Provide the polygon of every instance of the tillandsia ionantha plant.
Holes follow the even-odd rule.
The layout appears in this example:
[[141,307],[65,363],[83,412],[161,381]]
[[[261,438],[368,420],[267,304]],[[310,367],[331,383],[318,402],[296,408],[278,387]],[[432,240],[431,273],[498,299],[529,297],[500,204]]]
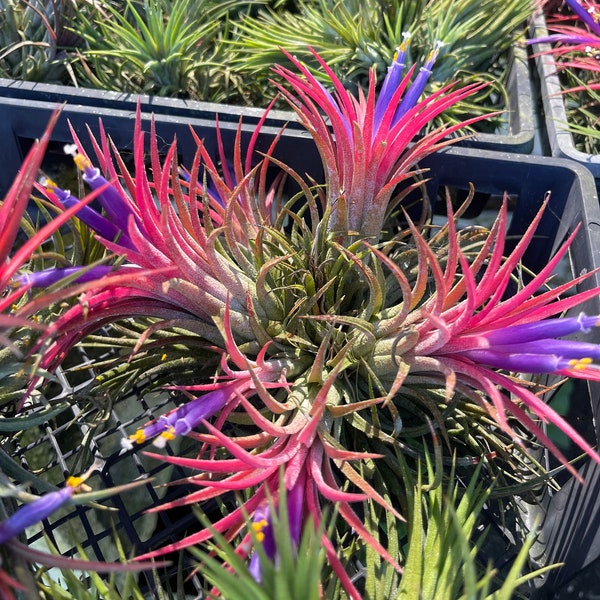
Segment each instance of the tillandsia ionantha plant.
[[[398,47],[405,46],[407,66],[424,63],[435,41],[441,40],[439,53],[426,88],[427,93],[433,93],[456,78],[465,83],[486,81],[489,85],[450,107],[431,122],[430,126],[459,123],[470,117],[508,106],[506,86],[509,67],[508,50],[523,34],[523,29],[533,10],[533,0],[515,0],[499,3],[494,0],[417,0],[413,2],[378,0],[301,0],[287,10],[261,9],[256,17],[245,18],[239,25],[240,36],[231,40],[237,53],[233,58],[234,69],[248,75],[244,80],[248,97],[257,105],[265,102],[264,90],[268,85],[271,64],[282,61],[281,48],[306,61],[323,83],[329,82],[308,50],[312,47],[323,57],[343,82],[356,85],[366,84],[371,68],[375,66],[378,83],[383,82],[390,59]],[[497,116],[477,123],[481,131],[494,131],[502,120]]]
[[[169,388],[181,395],[182,405],[125,437],[122,450],[129,453],[151,440],[159,449],[183,434],[198,442],[193,456],[148,455],[192,470],[187,482],[198,489],[180,500],[154,507],[154,512],[219,498],[230,510],[177,542],[136,557],[142,561],[220,538],[235,545],[235,552],[255,580],[262,581],[265,560],[277,565],[289,552],[273,529],[275,509],[283,505],[293,551],[311,544],[304,537],[308,523],[319,533],[325,559],[322,585],[326,596],[362,597],[350,571],[352,558],[377,555],[379,574],[389,587],[399,586],[404,558],[400,537],[404,524],[408,484],[400,460],[415,462],[424,455],[434,431],[441,462],[466,468],[485,460],[485,476],[507,486],[526,483],[535,466],[526,446],[533,434],[575,475],[574,469],[545,434],[539,421],[555,424],[596,461],[600,458],[574,428],[544,403],[534,375],[554,374],[567,378],[600,379],[598,345],[562,338],[597,326],[598,316],[561,316],[599,293],[594,290],[567,295],[585,276],[552,288],[551,273],[567,252],[575,232],[538,274],[525,273],[522,261],[542,216],[541,210],[513,249],[506,248],[507,207],[504,203],[491,229],[460,231],[449,202],[447,223],[436,229],[429,220],[430,204],[419,184],[417,162],[452,141],[447,138],[458,126],[437,129],[415,140],[427,123],[481,86],[445,87],[421,99],[430,68],[404,70],[402,51],[391,66],[378,96],[374,70],[365,91],[352,95],[318,54],[313,58],[331,81],[331,93],[300,60],[288,55],[292,68],[275,67],[281,92],[311,134],[324,164],[325,181],[318,185],[275,159],[276,139],[257,165],[255,150],[262,122],[244,148],[240,128],[230,157],[217,130],[218,162],[200,140],[193,164],[180,167],[174,142],[162,158],[153,128],[147,145],[139,116],[134,133],[135,174],[129,173],[121,156],[104,133],[93,144],[97,168],[77,137],[68,149],[99,204],[81,206],[78,197],[45,177],[38,186],[59,210],[74,210],[108,252],[98,263],[14,274],[12,284],[26,286],[31,296],[14,317],[31,318],[54,297],[59,303],[29,354],[37,359],[32,383],[60,366],[75,345],[104,328],[135,321],[144,329],[110,371],[99,373],[98,385],[122,393],[124,370],[138,380],[167,363]],[[283,175],[297,188],[291,197],[284,196]],[[332,506],[333,526],[324,527],[323,509]]]
[[586,0],[566,0],[560,4],[545,2],[544,8],[548,33],[527,41],[531,44],[551,44],[539,50],[539,54],[550,54],[555,57],[557,70],[560,79],[568,122],[557,124],[570,130],[573,135],[576,147],[583,152],[597,154],[600,148],[600,139],[596,130],[600,111],[600,4]]

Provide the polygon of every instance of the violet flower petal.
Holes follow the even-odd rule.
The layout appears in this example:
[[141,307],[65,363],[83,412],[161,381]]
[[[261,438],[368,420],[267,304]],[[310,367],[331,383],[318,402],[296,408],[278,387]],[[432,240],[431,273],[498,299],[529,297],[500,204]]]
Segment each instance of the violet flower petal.
[[[276,560],[276,549],[271,518],[270,510],[268,505],[261,505],[256,510],[253,518],[252,527],[256,535],[256,538],[263,548],[267,557],[272,560]],[[249,568],[250,573],[257,583],[262,583],[262,572],[259,553],[255,551],[250,559]]]
[[589,26],[592,31],[598,35],[600,35],[600,23],[597,21],[600,17],[594,7],[587,9],[577,0],[565,0],[571,9],[585,24]]
[[[125,230],[124,231],[89,206],[83,206],[78,210],[77,217],[94,231],[106,239],[112,241],[118,238],[118,243],[122,246],[132,249],[134,247]],[[41,182],[47,190],[55,195],[66,208],[70,208],[80,203],[80,199],[73,195],[67,190],[63,190],[50,180],[45,179]]]
[[21,286],[27,285],[34,288],[46,288],[78,272],[82,272],[73,282],[82,283],[99,279],[113,271],[112,266],[100,265],[88,269],[80,267],[74,267],[46,269],[38,272],[21,274],[14,279],[15,283]]
[[507,354],[491,349],[479,349],[462,352],[462,355],[476,362],[493,368],[524,373],[554,373],[566,367],[566,362],[561,357],[550,354],[546,355],[522,353],[515,353]]
[[72,155],[76,165],[83,173],[83,178],[93,190],[97,190],[102,189],[98,196],[99,201],[107,215],[109,220],[121,231],[125,233],[128,231],[128,223],[130,215],[135,217],[132,209],[115,187],[111,184],[101,175],[100,170],[92,166],[88,159],[78,151],[77,146],[73,144],[65,145],[65,152]]
[[375,129],[380,122],[393,96],[401,81],[405,65],[406,56],[411,37],[411,33],[403,32],[403,41],[398,48],[391,65],[389,67],[378,96],[375,107],[374,117]]
[[577,359],[586,358],[600,360],[600,345],[591,343],[568,340],[543,339],[519,344],[493,346],[493,350],[504,354],[521,353],[546,355],[550,354],[567,359]]
[[199,425],[201,421],[210,417],[223,408],[231,397],[236,383],[228,383],[208,393],[189,401],[177,408],[153,421],[130,436],[121,440],[121,446],[126,449],[132,449],[134,443],[140,444],[151,438],[156,438],[153,443],[158,447],[164,447],[167,441],[174,439],[178,435],[184,435]]
[[547,338],[558,338],[578,332],[589,333],[592,327],[600,325],[600,316],[588,316],[583,312],[577,317],[549,319],[530,323],[506,327],[483,334],[492,346],[521,343]]
[[438,41],[429,55],[425,64],[421,67],[417,76],[402,99],[394,115],[393,124],[397,123],[408,111],[416,105],[425,88],[427,82],[432,72],[433,66],[444,43]]
[[7,519],[0,523],[0,544],[4,543],[23,532],[26,529],[47,518],[49,515],[62,506],[70,499],[74,491],[73,485],[68,485],[57,491],[48,493],[44,495],[32,502],[22,506],[12,515]]

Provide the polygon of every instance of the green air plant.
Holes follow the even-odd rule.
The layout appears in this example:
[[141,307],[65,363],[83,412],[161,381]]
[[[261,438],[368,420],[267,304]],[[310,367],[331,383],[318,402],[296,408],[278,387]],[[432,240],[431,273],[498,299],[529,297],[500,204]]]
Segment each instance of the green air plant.
[[[528,562],[528,552],[535,540],[536,532],[530,531],[501,581],[495,581],[497,574],[491,565],[477,565],[480,547],[489,531],[477,532],[477,526],[481,512],[490,500],[492,489],[480,479],[483,462],[477,465],[470,475],[470,479],[464,489],[460,486],[455,460],[447,473],[442,473],[443,467],[438,453],[435,463],[427,451],[424,458],[425,465],[419,464],[416,477],[407,466],[405,461],[399,457],[406,479],[408,533],[407,554],[403,575],[395,595],[399,600],[410,600],[417,597],[423,600],[469,599],[504,600],[529,597],[518,592],[528,581],[557,566],[551,566],[521,575]],[[379,598],[375,589],[368,597]]]
[[[107,1],[98,2],[89,15],[81,14],[77,22],[78,32],[86,41],[86,49],[80,53],[77,68],[83,80],[94,86],[118,91],[135,92],[218,101],[226,98],[228,89],[236,85],[224,53],[224,40],[230,27],[229,12],[234,8],[241,10],[240,3],[230,0],[224,2],[212,0],[150,0],[142,4],[126,0],[120,8]],[[241,5],[253,4],[251,0]]]
[[600,118],[600,83],[595,76],[592,80],[585,73],[569,70],[562,75],[562,80],[567,90],[564,95],[565,108],[567,112],[568,122],[563,125],[572,133],[576,148],[582,152],[589,154],[598,154],[600,150],[600,134],[598,130],[598,125]]
[[[434,228],[418,177],[418,161],[447,144],[459,125],[438,129],[418,138],[424,127],[447,109],[480,90],[481,85],[446,86],[422,98],[438,47],[434,47],[420,70],[405,70],[405,52],[398,52],[377,94],[375,70],[370,72],[367,89],[354,96],[316,52],[311,57],[330,81],[326,88],[301,60],[286,54],[289,66],[276,66],[277,87],[314,140],[324,167],[325,180],[316,182],[281,163],[274,156],[277,139],[262,153],[256,151],[263,119],[244,145],[241,124],[230,157],[217,130],[218,158],[196,137],[198,148],[192,165],[179,166],[175,141],[161,154],[154,129],[147,140],[139,114],[134,128],[134,174],[102,131],[92,145],[95,157],[87,156],[79,139],[67,148],[97,202],[93,207],[46,177],[38,186],[49,202],[87,225],[110,254],[102,264],[50,268],[23,273],[12,271],[8,284],[31,298],[10,316],[29,320],[56,297],[55,314],[43,313],[43,328],[28,356],[40,370],[32,375],[30,389],[63,364],[77,344],[107,326],[130,329],[147,324],[121,363],[124,373],[139,351],[156,367],[187,347],[195,368],[178,369],[174,359],[168,388],[179,395],[181,405],[122,438],[122,451],[132,452],[151,443],[158,449],[145,455],[189,470],[190,493],[181,499],[154,506],[152,512],[235,497],[231,509],[173,543],[136,557],[143,561],[224,537],[248,563],[255,582],[263,581],[251,548],[262,540],[266,558],[288,555],[277,535],[267,536],[284,493],[293,552],[302,547],[301,532],[310,524],[321,541],[325,563],[321,584],[356,600],[362,595],[350,567],[366,555],[391,573],[401,573],[404,554],[398,537],[405,526],[406,481],[398,454],[415,466],[430,444],[432,430],[443,441],[441,463],[468,469],[487,458],[480,477],[507,486],[529,483],[520,471],[536,469],[527,449],[533,435],[576,477],[577,473],[545,433],[541,423],[553,423],[596,462],[600,457],[573,427],[544,402],[537,375],[600,381],[600,347],[564,337],[588,332],[599,324],[598,315],[564,315],[599,293],[597,288],[568,295],[587,275],[552,288],[550,277],[578,233],[574,231],[540,272],[522,277],[524,254],[535,238],[545,204],[512,249],[508,250],[506,201],[489,229],[460,230],[449,199],[445,224]],[[191,455],[164,454],[161,450],[181,435],[198,444]],[[300,190],[288,198],[281,186],[285,176]],[[325,532],[323,511],[336,515],[332,527]]]
[[64,47],[77,45],[81,40],[76,34],[70,33],[67,29],[77,8],[74,0],[55,0],[48,2],[41,0],[1,0],[0,5],[0,77],[33,81],[43,81],[47,83],[65,83],[73,79],[69,67],[69,61]]
[[[378,82],[383,82],[388,64],[398,47],[407,44],[407,36],[412,36],[406,57],[407,65],[422,64],[434,43],[439,40],[441,48],[426,89],[427,93],[432,93],[452,81],[459,80],[463,83],[487,81],[490,85],[478,93],[455,104],[430,123],[431,127],[444,123],[457,123],[471,116],[489,113],[495,108],[506,107],[505,77],[508,72],[508,50],[523,34],[523,27],[532,12],[532,0],[516,0],[500,3],[494,0],[417,0],[410,2],[379,0],[299,0],[297,10],[283,11],[264,9],[257,17],[244,19],[239,26],[241,35],[232,42],[236,50],[234,61],[235,69],[250,75],[245,80],[255,104],[264,103],[265,91],[269,87],[270,65],[282,61],[281,49],[307,61],[322,82],[326,82],[326,78],[310,54],[311,47],[328,62],[338,77],[349,86],[365,83],[371,67],[375,67]],[[498,123],[494,118],[478,124],[487,129],[496,127]]]

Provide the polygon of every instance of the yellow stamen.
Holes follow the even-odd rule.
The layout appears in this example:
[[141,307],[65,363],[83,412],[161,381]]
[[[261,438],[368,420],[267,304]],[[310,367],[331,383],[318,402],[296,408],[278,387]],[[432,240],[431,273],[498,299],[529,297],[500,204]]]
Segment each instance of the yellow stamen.
[[78,168],[83,172],[86,168],[90,168],[92,166],[90,162],[81,154],[76,154],[78,155],[75,155],[73,160]]
[[43,177],[40,181],[40,183],[46,190],[51,192],[55,191],[58,187],[58,185],[52,180],[46,177]]
[[144,430],[142,429],[138,429],[135,433],[129,436],[129,439],[134,442],[138,444],[142,444],[146,440],[146,436]]
[[161,437],[168,441],[175,439],[176,435],[175,434],[175,430],[172,426],[170,428],[164,431],[160,434],[160,438]]
[[68,144],[64,146],[64,152],[71,155],[78,169],[82,171],[92,167],[90,161],[82,154],[78,150],[76,144]]
[[393,61],[395,62],[397,59],[399,54],[406,52],[411,41],[412,35],[410,32],[403,32],[402,34],[403,40],[396,49],[394,54]]
[[165,361],[167,358],[167,354],[165,353],[163,353],[161,357],[161,361]]
[[252,523],[252,528],[256,534],[256,538],[259,543],[263,543],[265,536],[264,530],[268,525],[268,521],[265,519],[260,519],[262,520]]
[[91,488],[84,483],[97,468],[96,464],[92,464],[81,476],[69,476],[66,481],[67,486],[73,489],[73,492],[84,492],[91,491]]
[[81,477],[71,476],[66,480],[66,485],[75,489],[79,487],[83,484],[85,478]]
[[590,358],[585,358],[577,359],[573,359],[569,361],[569,365],[573,370],[577,370],[579,371],[583,370],[589,366],[594,361]]
[[433,49],[430,52],[427,58],[426,63],[430,63],[436,61],[441,49],[443,48],[444,44],[441,40],[437,40],[434,45]]

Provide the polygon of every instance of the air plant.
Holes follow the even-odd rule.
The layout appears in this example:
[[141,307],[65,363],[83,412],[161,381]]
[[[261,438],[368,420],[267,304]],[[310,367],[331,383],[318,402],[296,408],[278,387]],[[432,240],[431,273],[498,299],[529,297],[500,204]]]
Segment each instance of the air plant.
[[77,28],[87,45],[78,55],[74,64],[82,81],[92,86],[106,89],[217,101],[225,100],[228,94],[236,94],[237,77],[229,69],[226,48],[226,39],[239,16],[229,14],[242,11],[256,0],[248,0],[244,2],[204,0],[200,2],[153,0],[142,5],[127,0],[118,7],[107,1],[95,3],[92,8],[78,16]]
[[0,77],[34,81],[43,81],[47,83],[66,83],[71,80],[72,76],[64,46],[74,47],[82,40],[75,34],[67,30],[74,14],[77,10],[76,3],[71,0],[58,0],[51,2],[32,0],[25,2],[7,0],[2,3],[2,16],[0,20]]
[[578,70],[596,72],[600,71],[598,60],[600,56],[600,6],[587,0],[565,0],[565,4],[571,12],[557,12],[547,17],[548,34],[528,40],[528,44],[541,43],[548,43],[554,45],[543,52],[560,58],[559,66],[561,70],[573,68]]
[[[35,142],[24,160],[21,170],[0,206],[0,286],[8,291],[0,300],[0,343],[3,347],[1,353],[4,370],[10,372],[10,366],[14,369],[13,377],[2,375],[3,404],[10,395],[9,391],[18,386],[13,379],[24,380],[26,368],[19,362],[36,333],[44,329],[44,324],[38,320],[24,319],[14,314],[17,309],[26,305],[30,284],[21,280],[18,285],[11,283],[41,243],[55,232],[92,200],[93,196],[63,212],[46,225],[42,227],[28,241],[16,243],[23,215],[28,205],[32,189],[59,113],[55,113],[42,138]],[[104,572],[133,572],[156,567],[156,563],[146,564],[111,564],[65,558],[34,550],[21,543],[18,538],[26,529],[39,523],[60,508],[70,504],[102,499],[135,487],[138,483],[94,492],[84,484],[92,470],[78,477],[69,477],[64,487],[39,496],[28,493],[7,483],[2,476],[0,497],[13,497],[23,503],[14,513],[0,520],[0,545],[11,554],[25,559],[28,563],[82,570],[98,570]],[[63,410],[65,405],[52,407],[42,412],[39,424],[35,419],[26,422],[26,417],[6,418],[3,414],[4,432],[13,423],[16,430],[37,426]],[[22,582],[15,581],[5,569],[0,569],[0,596],[8,600],[14,597],[13,590],[23,590]],[[13,362],[8,366],[9,356]]]
[[[100,205],[76,213],[115,258],[77,271],[45,270],[12,279],[32,290],[31,300],[14,314],[30,319],[50,296],[35,287],[66,281],[73,301],[47,322],[33,349],[42,372],[57,369],[76,344],[108,325],[130,318],[148,324],[126,361],[145,349],[155,356],[156,365],[183,347],[198,355],[194,371],[171,371],[170,389],[179,394],[183,404],[123,440],[124,452],[153,439],[159,448],[180,434],[199,442],[194,456],[148,455],[193,470],[186,482],[199,488],[182,499],[152,509],[158,511],[236,494],[236,506],[222,517],[170,545],[137,557],[141,561],[222,537],[254,568],[251,543],[269,530],[269,501],[277,507],[286,493],[291,543],[301,545],[299,533],[307,522],[319,531],[328,566],[349,598],[362,597],[348,572],[348,558],[365,549],[384,561],[390,577],[400,578],[402,554],[392,532],[402,527],[403,477],[397,453],[413,461],[423,455],[431,430],[438,431],[457,463],[466,468],[490,457],[488,475],[524,484],[519,470],[533,468],[526,443],[533,434],[574,473],[574,469],[545,434],[538,421],[555,424],[596,461],[600,458],[575,429],[543,402],[530,375],[546,374],[600,380],[597,346],[561,338],[597,326],[598,316],[562,317],[599,292],[595,289],[566,296],[586,275],[553,288],[548,284],[553,270],[566,253],[575,233],[538,274],[523,279],[519,269],[544,211],[543,207],[512,251],[506,250],[507,208],[504,204],[490,230],[460,231],[449,202],[447,223],[436,230],[428,220],[429,201],[419,196],[417,161],[450,141],[443,137],[456,128],[432,131],[411,144],[426,122],[479,88],[444,88],[420,100],[434,55],[415,77],[413,68],[403,75],[400,55],[389,71],[378,99],[372,73],[367,91],[353,96],[316,52],[313,57],[332,83],[330,93],[299,60],[289,57],[294,69],[275,68],[288,87],[279,87],[315,140],[326,174],[324,185],[315,185],[274,158],[276,140],[256,166],[254,152],[262,121],[244,149],[239,128],[231,162],[217,131],[221,170],[200,139],[193,165],[182,171],[174,142],[161,160],[157,137],[150,131],[151,175],[145,165],[145,136],[138,116],[134,133],[135,174],[131,174],[105,134],[93,141],[98,169],[76,138],[69,150]],[[51,203],[68,212],[79,207],[79,199],[46,178],[40,186]],[[299,192],[286,199],[278,176],[270,186],[273,167],[297,185]],[[323,508],[335,504],[337,517],[330,536],[323,531]],[[372,511],[386,513],[384,524],[362,518]],[[276,538],[264,553],[272,558],[282,553]],[[417,194],[418,221],[407,193]],[[178,336],[153,338],[160,330],[176,332]],[[516,292],[508,287],[524,280]]]

